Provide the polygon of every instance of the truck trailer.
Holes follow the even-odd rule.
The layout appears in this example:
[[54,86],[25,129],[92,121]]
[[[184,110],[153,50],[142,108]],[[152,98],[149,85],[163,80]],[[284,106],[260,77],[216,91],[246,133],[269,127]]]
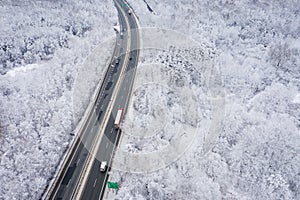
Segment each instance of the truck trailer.
[[119,108],[117,112],[117,113],[114,124],[115,129],[119,129],[121,123],[123,112],[123,108]]

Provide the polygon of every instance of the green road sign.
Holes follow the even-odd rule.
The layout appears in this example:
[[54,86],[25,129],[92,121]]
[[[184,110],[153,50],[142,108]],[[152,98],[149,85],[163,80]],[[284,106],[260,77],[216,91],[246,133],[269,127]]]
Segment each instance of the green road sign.
[[108,182],[108,188],[118,189],[118,183],[116,182]]

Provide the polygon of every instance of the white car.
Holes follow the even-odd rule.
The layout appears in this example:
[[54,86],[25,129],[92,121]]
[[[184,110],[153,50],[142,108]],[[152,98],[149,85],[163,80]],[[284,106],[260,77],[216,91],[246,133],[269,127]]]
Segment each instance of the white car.
[[107,162],[106,161],[102,161],[100,164],[100,172],[105,172],[107,167]]

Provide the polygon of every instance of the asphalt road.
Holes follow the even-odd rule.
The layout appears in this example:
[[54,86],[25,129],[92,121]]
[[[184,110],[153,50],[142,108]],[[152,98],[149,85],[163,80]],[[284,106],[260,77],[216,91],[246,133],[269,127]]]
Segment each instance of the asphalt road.
[[[63,172],[59,176],[59,180],[48,197],[48,199],[72,199],[90,151],[91,147],[95,141],[95,138],[99,131],[100,126],[103,121],[104,113],[106,113],[110,101],[117,82],[120,77],[122,66],[126,68],[126,72],[123,77],[113,108],[103,135],[96,158],[99,158],[93,160],[93,166],[89,174],[89,177],[82,195],[82,199],[98,199],[103,193],[103,189],[106,183],[107,177],[107,172],[103,173],[100,172],[100,161],[109,161],[111,160],[114,147],[117,144],[120,132],[117,132],[114,128],[114,118],[116,115],[118,108],[123,108],[126,113],[127,103],[129,100],[135,73],[135,67],[137,66],[138,58],[138,50],[135,49],[138,45],[138,34],[136,21],[132,15],[128,14],[129,7],[121,0],[116,0],[119,6],[117,6],[121,28],[123,35],[118,34],[117,40],[117,44],[114,51],[112,62],[108,70],[96,101],[92,109],[91,113],[88,117],[87,122],[84,126],[81,140],[77,141],[74,150],[74,152],[64,168]],[[126,66],[123,66],[125,61],[125,55],[127,47],[127,32],[132,29],[130,43],[131,47],[130,58]],[[128,21],[130,27],[127,27],[125,17]],[[119,59],[119,64],[116,64],[116,59]],[[124,16],[120,9],[124,11],[125,15]]]
[[[98,199],[102,198],[108,177],[108,170],[104,173],[100,172],[100,161],[107,161],[109,164],[113,154],[114,146],[118,144],[118,142],[121,132],[114,129],[114,121],[118,108],[124,108],[125,113],[127,108],[127,104],[130,98],[133,83],[135,74],[135,69],[137,65],[138,59],[138,48],[139,35],[135,19],[132,14],[128,14],[128,7],[124,4],[122,0],[116,0],[116,3],[119,3],[120,7],[116,6],[119,12],[119,20],[122,26],[122,27],[126,27],[125,19],[125,16],[128,20],[130,27],[127,27],[125,31],[131,31],[131,49],[128,63],[126,67],[126,73],[125,73],[113,107],[112,113],[106,127],[104,134],[101,141],[99,150],[93,162],[93,165],[91,170],[83,193],[81,199],[87,200],[94,199]],[[123,13],[118,9],[122,8],[125,14],[123,17]]]

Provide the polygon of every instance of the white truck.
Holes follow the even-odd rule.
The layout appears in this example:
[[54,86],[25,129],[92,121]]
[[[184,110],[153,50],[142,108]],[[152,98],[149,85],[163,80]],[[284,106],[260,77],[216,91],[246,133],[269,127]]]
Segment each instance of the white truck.
[[113,27],[116,32],[119,33],[120,33],[120,25],[116,25]]
[[121,123],[123,112],[123,108],[119,108],[117,112],[117,113],[114,124],[115,129],[119,129]]
[[107,162],[106,161],[102,161],[100,164],[100,172],[105,172],[107,167]]

